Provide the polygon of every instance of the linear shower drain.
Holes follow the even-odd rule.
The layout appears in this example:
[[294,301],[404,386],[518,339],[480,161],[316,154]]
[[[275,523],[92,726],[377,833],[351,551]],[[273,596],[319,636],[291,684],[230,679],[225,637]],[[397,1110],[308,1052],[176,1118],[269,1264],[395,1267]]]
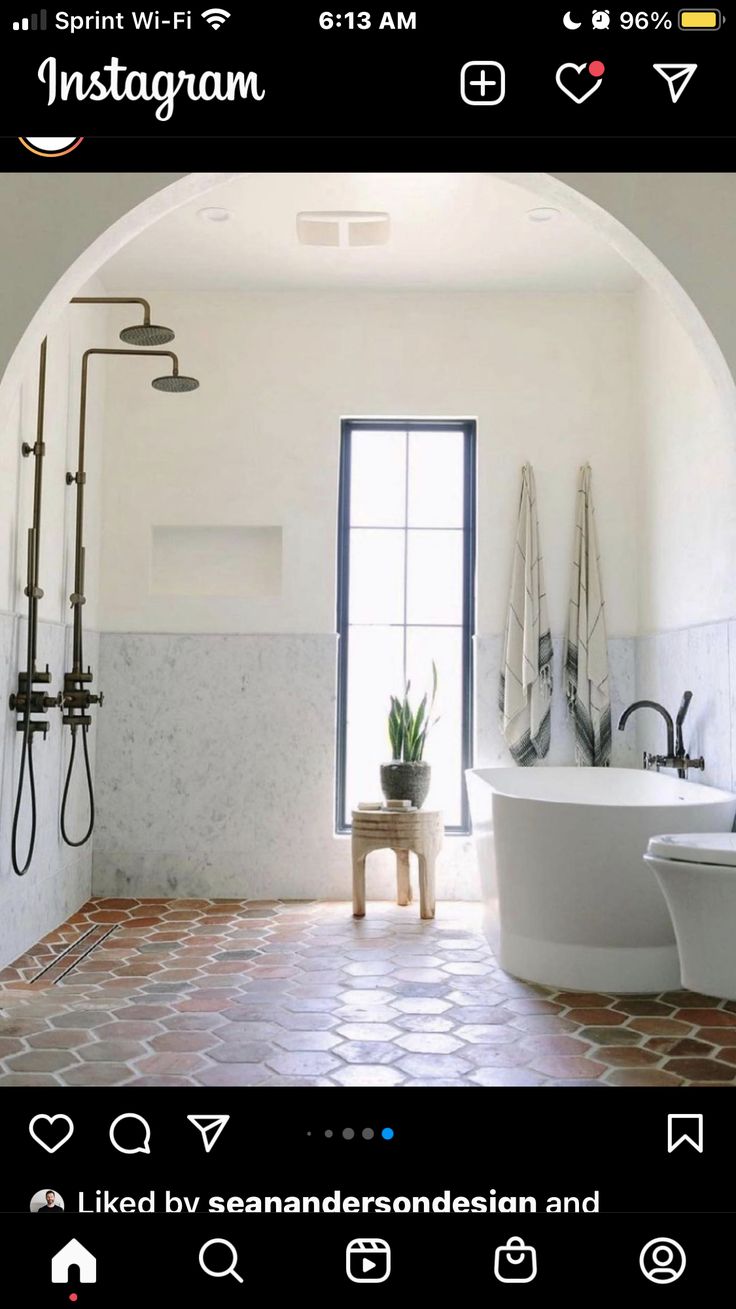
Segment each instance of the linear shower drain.
[[32,985],[42,979],[55,985],[69,975],[81,962],[85,960],[105,941],[116,931],[119,923],[111,926],[96,925],[90,928],[69,945],[32,979]]

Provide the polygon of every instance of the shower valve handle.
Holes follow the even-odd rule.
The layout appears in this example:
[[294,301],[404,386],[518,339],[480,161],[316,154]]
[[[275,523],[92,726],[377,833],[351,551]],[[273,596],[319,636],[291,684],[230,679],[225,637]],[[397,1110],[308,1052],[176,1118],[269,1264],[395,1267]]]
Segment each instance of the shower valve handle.
[[[62,699],[61,694],[54,696],[47,695],[40,691],[31,691],[30,704],[30,713],[35,714],[46,713],[49,708],[60,707]],[[12,694],[9,698],[9,705],[11,710],[20,713],[25,710],[27,702],[25,691],[21,691],[17,694]]]
[[[82,684],[92,681],[93,674],[90,668],[86,673],[73,673],[65,675],[65,685],[63,694],[59,698],[59,704],[63,712],[69,711],[73,714],[76,710],[83,715],[93,704],[101,707],[104,701],[104,696],[102,692],[94,693]],[[64,722],[72,721],[65,716]],[[87,716],[86,721],[92,722]]]
[[[34,669],[32,676],[32,685],[43,684],[49,684],[52,680],[52,675],[47,663],[44,671],[39,671]],[[21,692],[27,688],[28,678],[27,672],[21,671],[19,674],[19,690]]]

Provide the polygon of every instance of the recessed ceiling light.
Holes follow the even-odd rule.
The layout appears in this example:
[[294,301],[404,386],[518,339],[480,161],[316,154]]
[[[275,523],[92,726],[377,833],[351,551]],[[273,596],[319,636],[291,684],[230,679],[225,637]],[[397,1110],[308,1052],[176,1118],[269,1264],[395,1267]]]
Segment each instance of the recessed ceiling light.
[[231,212],[225,208],[217,207],[206,207],[197,211],[198,217],[203,221],[214,223],[223,223],[229,221],[232,216]]
[[297,214],[297,235],[301,244],[317,246],[354,247],[382,245],[387,243],[390,235],[390,215],[383,211],[304,211]]
[[528,220],[535,223],[544,223],[551,222],[560,215],[560,210],[553,207],[537,207],[527,211]]

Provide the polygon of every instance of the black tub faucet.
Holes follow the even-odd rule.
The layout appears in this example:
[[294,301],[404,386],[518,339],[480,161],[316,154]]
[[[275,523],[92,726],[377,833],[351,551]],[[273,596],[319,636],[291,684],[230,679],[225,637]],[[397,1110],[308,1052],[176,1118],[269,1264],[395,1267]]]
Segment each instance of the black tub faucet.
[[646,751],[643,755],[643,767],[647,769],[674,768],[681,779],[686,779],[689,769],[703,770],[705,766],[704,758],[691,759],[684,747],[682,728],[692,699],[692,691],[685,691],[674,723],[671,715],[664,706],[651,700],[642,700],[632,703],[621,715],[618,725],[619,730],[623,730],[631,714],[640,708],[652,708],[663,717],[666,726],[667,742],[665,755],[656,755]]

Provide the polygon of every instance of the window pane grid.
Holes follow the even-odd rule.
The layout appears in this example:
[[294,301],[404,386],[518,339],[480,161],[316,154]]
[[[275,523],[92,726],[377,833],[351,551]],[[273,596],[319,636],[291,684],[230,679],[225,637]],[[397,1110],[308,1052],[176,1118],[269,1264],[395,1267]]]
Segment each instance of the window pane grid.
[[[471,677],[474,557],[474,423],[437,424],[417,423],[344,423],[341,468],[338,627],[340,642],[338,693],[337,828],[348,831],[351,807],[378,794],[378,767],[389,755],[386,722],[390,694],[399,694],[411,679],[415,709],[425,690],[431,691],[432,659],[438,663],[441,718],[433,730],[427,754],[432,767],[432,790],[428,803],[444,810],[449,831],[467,831],[469,823],[462,770],[469,765],[472,728]],[[395,662],[400,653],[400,674]]]

